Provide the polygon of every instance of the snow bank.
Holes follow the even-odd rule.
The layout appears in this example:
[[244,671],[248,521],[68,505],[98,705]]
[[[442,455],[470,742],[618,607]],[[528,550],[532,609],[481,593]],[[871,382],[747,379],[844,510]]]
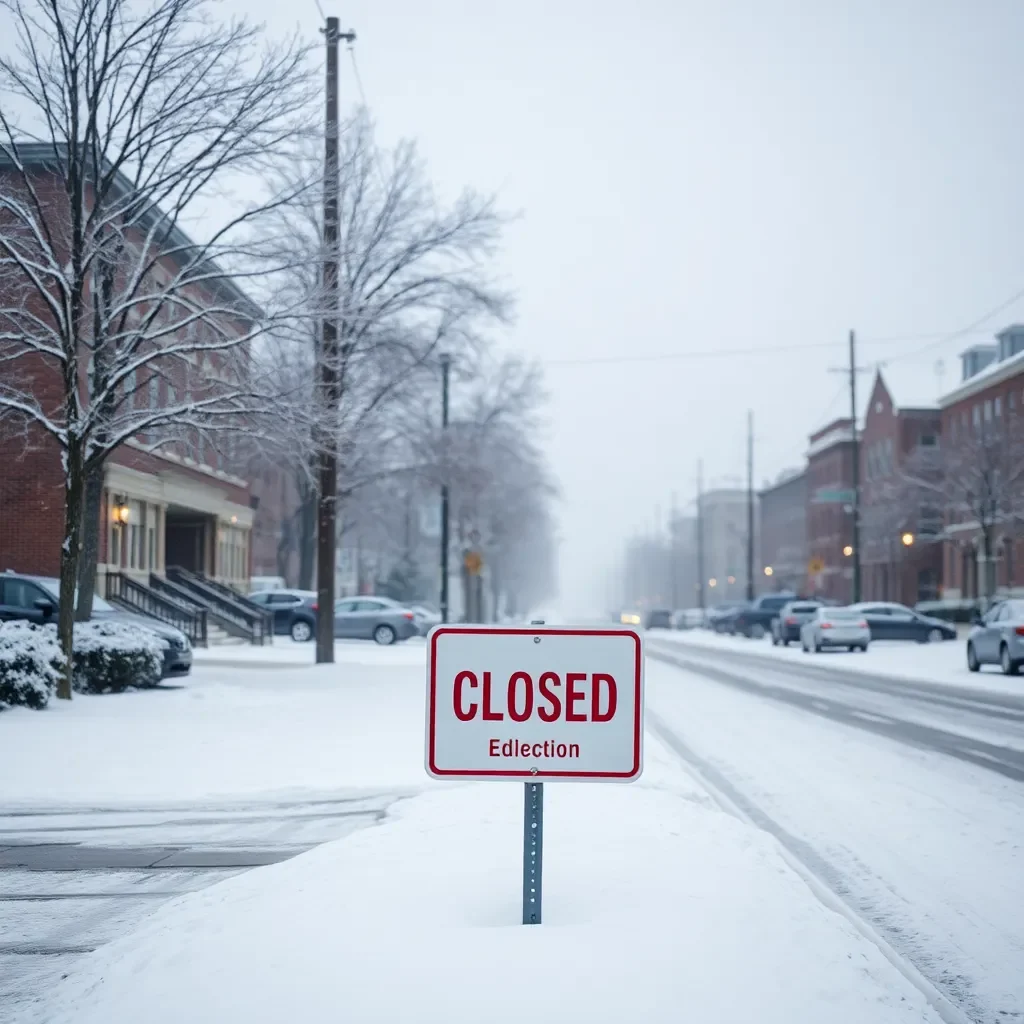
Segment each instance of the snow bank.
[[25,1019],[50,1024],[221,1024],[225,1021],[379,1024],[511,1024],[585,1021],[594,1024],[757,1021],[761,1024],[887,1024],[937,1021],[919,994],[843,919],[824,908],[783,862],[773,841],[697,800],[645,787],[547,786],[544,925],[520,926],[522,788],[513,784],[480,784],[432,792],[407,804],[396,819],[286,862],[245,874],[162,907],[134,933],[96,952]]

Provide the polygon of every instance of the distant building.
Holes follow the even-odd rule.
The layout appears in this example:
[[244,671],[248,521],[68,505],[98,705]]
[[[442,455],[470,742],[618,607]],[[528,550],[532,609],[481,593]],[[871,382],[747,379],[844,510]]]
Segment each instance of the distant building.
[[[763,588],[803,592],[806,588],[808,556],[807,527],[807,471],[787,471],[781,475],[775,483],[763,489],[759,494],[760,548],[762,565],[758,567],[764,575]],[[770,567],[771,575],[766,574]]]
[[848,418],[839,418],[809,436],[806,472],[807,508],[808,588],[815,595],[846,603],[853,600],[853,485],[854,445],[853,422]]
[[906,463],[922,449],[937,450],[940,443],[941,421],[935,387],[920,379],[902,386],[895,395],[886,382],[892,371],[877,371],[860,434],[861,532],[862,599],[900,602],[912,605],[921,600],[930,600],[939,596],[942,570],[941,515],[934,499],[929,502],[903,478]]
[[748,526],[748,495],[746,490],[738,488],[719,488],[705,491],[701,499],[703,534],[706,602],[709,606],[727,600],[742,599],[746,593],[746,561]]

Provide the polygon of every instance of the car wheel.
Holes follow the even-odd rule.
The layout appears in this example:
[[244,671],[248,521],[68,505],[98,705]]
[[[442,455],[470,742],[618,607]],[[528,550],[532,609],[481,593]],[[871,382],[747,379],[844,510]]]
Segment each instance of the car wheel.
[[386,624],[381,624],[374,629],[373,637],[376,642],[381,645],[390,645],[394,643],[396,639],[396,632],[392,627]]
[[788,647],[789,641],[788,639],[784,639],[782,640],[781,641],[781,645],[785,647]]
[[305,620],[297,620],[292,623],[290,630],[291,639],[297,642],[308,642],[313,637],[313,630],[311,624]]
[[822,646],[817,640],[814,644],[814,652],[820,654],[822,651]]
[[860,649],[863,653],[867,653],[869,648],[869,646],[866,642],[865,644],[861,645]]
[[980,669],[980,663],[977,657],[973,643],[967,643],[967,663],[970,672],[978,672]]
[[933,628],[928,633],[927,638],[929,643],[934,643],[943,642],[945,639],[945,634],[940,628]]
[[1018,663],[1011,658],[1008,646],[1004,644],[1001,648],[1000,657],[1000,663],[1004,675],[1010,676],[1017,675],[1020,667]]
[[765,630],[763,626],[759,624],[755,624],[750,630],[748,636],[754,639],[762,639],[765,635]]

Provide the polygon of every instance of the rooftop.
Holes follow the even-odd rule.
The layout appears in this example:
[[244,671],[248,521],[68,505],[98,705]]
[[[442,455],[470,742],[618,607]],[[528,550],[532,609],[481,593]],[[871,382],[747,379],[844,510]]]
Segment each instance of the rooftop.
[[881,362],[877,366],[877,373],[881,376],[897,410],[918,409],[937,409],[945,384],[956,379],[959,373],[959,364],[949,365],[946,360],[936,359],[926,366],[920,363],[894,361],[890,363]]

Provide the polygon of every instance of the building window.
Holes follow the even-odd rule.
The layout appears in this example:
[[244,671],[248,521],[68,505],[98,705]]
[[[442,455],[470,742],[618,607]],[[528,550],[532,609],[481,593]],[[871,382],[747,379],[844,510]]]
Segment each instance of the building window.
[[920,443],[922,447],[937,447],[937,436],[934,434],[923,434],[920,439]]
[[994,414],[997,419],[1001,417],[1002,411],[1002,401],[1001,396],[997,396],[994,400]]
[[975,404],[972,411],[973,420],[973,424],[976,429],[981,426],[981,407],[979,404]]
[[149,377],[148,386],[148,402],[150,411],[159,408],[159,378],[155,373]]
[[152,572],[156,569],[156,533],[155,526],[150,526],[147,531],[148,539],[147,564],[148,569]]
[[985,422],[991,422],[992,418],[992,400],[985,400],[984,405],[984,418]]

